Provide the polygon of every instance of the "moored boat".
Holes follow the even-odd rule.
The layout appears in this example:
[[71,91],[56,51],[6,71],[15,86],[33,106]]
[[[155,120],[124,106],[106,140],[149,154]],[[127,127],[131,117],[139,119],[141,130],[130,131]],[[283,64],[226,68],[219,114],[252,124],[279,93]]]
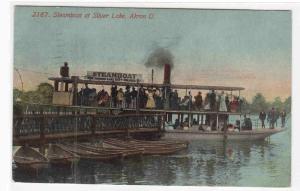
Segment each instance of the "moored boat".
[[248,130],[244,130],[237,132],[233,131],[229,131],[225,133],[222,131],[201,131],[193,129],[189,130],[166,130],[163,139],[172,140],[225,140],[223,139],[230,140],[248,141],[255,140],[262,140],[274,134],[281,132],[285,130],[285,128],[279,128],[271,129],[267,128],[261,129],[263,128],[256,128],[258,129]]
[[102,152],[98,151],[98,152],[88,150],[79,146],[75,144],[70,144],[64,143],[66,144],[59,144],[60,147],[79,156],[81,158],[79,159],[94,160],[104,161],[116,159],[122,158],[121,157],[120,153],[112,153]]
[[186,146],[187,147],[173,145],[167,144],[163,145],[161,144],[157,145],[150,143],[153,141],[149,141],[149,143],[139,143],[132,141],[126,141],[118,139],[107,139],[109,140],[105,140],[105,142],[112,145],[121,147],[124,146],[134,148],[140,148],[144,150],[143,153],[145,155],[155,155],[172,154],[179,151],[184,149],[188,147]]
[[48,167],[48,159],[42,155],[42,154],[30,147],[26,146],[22,146],[16,151],[13,157],[14,160],[17,166],[17,167],[25,169],[33,170],[37,170]]
[[62,147],[56,144],[49,144],[47,149],[46,156],[46,157],[49,161],[51,165],[62,165],[66,166],[73,165],[71,164],[79,161],[79,156],[65,149],[61,148]]
[[122,155],[122,157],[129,157],[141,155],[143,151],[139,150],[140,149],[135,149],[116,147],[103,143],[93,144],[91,143],[85,143],[81,144],[78,144],[79,147],[89,150],[93,152],[101,152],[114,153]]

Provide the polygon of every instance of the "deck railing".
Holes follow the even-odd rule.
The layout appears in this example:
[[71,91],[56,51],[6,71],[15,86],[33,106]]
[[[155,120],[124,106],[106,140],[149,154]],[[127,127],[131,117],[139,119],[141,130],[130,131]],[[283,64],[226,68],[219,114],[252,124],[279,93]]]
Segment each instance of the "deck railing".
[[145,114],[135,115],[131,114],[119,115],[114,116],[114,115],[77,114],[73,115],[41,114],[36,114],[32,115],[27,115],[15,116],[13,120],[13,128],[15,137],[32,135],[39,135],[42,137],[49,134],[66,133],[89,133],[93,134],[98,131],[118,130],[122,130],[144,128],[156,128],[160,129],[162,125],[162,119],[163,115],[159,114]]

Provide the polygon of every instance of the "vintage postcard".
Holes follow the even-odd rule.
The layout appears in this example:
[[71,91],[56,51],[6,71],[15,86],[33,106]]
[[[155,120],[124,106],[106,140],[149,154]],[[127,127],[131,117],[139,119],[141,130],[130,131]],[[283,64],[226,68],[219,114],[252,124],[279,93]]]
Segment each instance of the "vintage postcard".
[[13,143],[12,177],[14,182],[128,185],[195,186],[274,187],[291,187],[291,103],[292,41],[292,14],[290,10],[196,9],[155,8],[54,6],[35,6],[15,5],[14,9],[13,88]]

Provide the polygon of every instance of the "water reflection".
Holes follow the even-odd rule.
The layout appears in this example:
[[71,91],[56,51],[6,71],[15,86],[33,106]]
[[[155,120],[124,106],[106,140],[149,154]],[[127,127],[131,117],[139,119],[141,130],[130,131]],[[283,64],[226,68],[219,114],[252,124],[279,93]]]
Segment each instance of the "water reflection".
[[[28,182],[42,182],[94,184],[128,184],[173,185],[188,185],[227,186],[274,186],[271,182],[275,179],[282,180],[279,185],[289,185],[290,178],[289,173],[290,164],[284,166],[282,162],[289,162],[290,153],[289,144],[285,145],[281,144],[282,139],[275,138],[274,141],[236,142],[194,141],[190,143],[188,150],[175,155],[165,156],[146,156],[135,158],[131,158],[111,163],[85,161],[81,161],[71,169],[55,168],[46,169],[37,175],[22,171],[14,167],[13,172],[13,177],[15,181]],[[285,168],[286,174],[284,175],[279,173]],[[261,182],[257,181],[261,178]],[[285,135],[278,135],[280,137]]]

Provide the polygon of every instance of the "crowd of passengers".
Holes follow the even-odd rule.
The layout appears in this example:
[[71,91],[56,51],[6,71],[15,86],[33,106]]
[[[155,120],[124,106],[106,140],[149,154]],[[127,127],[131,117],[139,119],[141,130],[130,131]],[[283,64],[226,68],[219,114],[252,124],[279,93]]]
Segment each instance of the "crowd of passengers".
[[166,99],[166,90],[157,88],[149,88],[141,87],[137,89],[134,87],[126,86],[124,89],[115,85],[111,86],[110,94],[104,88],[98,92],[95,88],[89,88],[87,84],[78,93],[78,105],[91,106],[107,107],[122,108],[136,108],[138,103],[139,108],[154,109],[162,109],[167,108],[173,110],[201,110],[231,112],[236,112],[240,110],[240,106],[242,103],[238,96],[230,96],[223,91],[219,92],[212,90],[208,91],[203,99],[202,92],[199,91],[196,96],[192,96],[191,91],[189,91],[183,98],[179,97],[177,90],[168,90],[171,92],[168,93],[169,99]]

